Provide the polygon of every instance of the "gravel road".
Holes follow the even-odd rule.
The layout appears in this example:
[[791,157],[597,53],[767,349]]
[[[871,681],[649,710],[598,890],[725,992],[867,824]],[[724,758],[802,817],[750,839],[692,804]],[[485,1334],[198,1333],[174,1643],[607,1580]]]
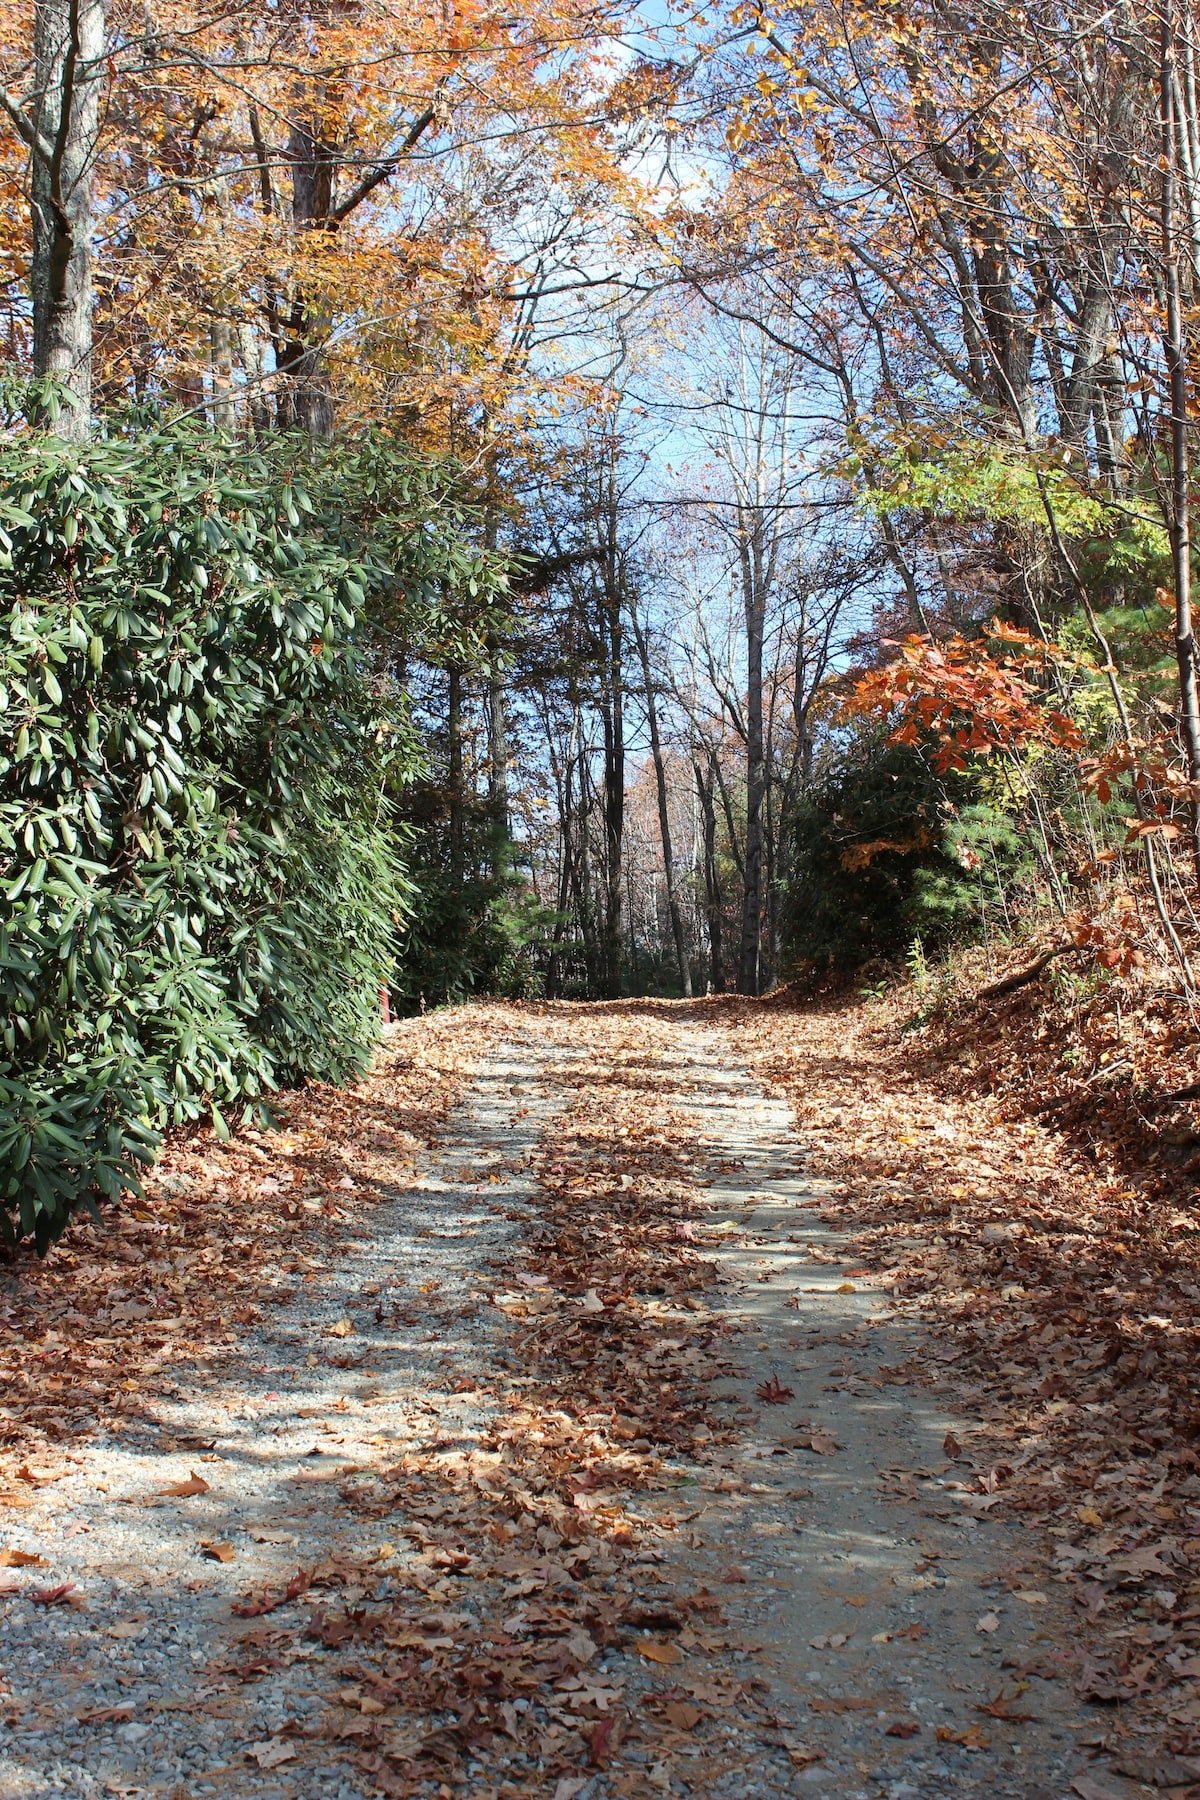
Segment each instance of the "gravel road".
[[[538,1216],[533,1164],[543,1132],[570,1099],[562,1077],[584,1058],[567,1008],[523,1020],[489,1057],[437,1155],[361,1220],[325,1266],[306,1268],[297,1299],[220,1361],[191,1370],[151,1421],[64,1453],[60,1470],[19,1513],[0,1514],[0,1663],[7,1681],[0,1753],[0,1796],[232,1796],[364,1800],[378,1790],[322,1722],[331,1702],[321,1643],[281,1647],[276,1611],[237,1616],[256,1595],[278,1600],[295,1574],[337,1556],[372,1574],[343,1600],[379,1601],[420,1563],[423,1544],[402,1515],[372,1522],[342,1504],[345,1481],[406,1449],[468,1447],[490,1429],[523,1380],[512,1324],[493,1300],[497,1269]],[[841,1238],[819,1216],[825,1193],[796,1167],[789,1112],[732,1064],[726,1035],[686,1020],[659,1031],[659,1062],[724,1174],[708,1190],[703,1232],[722,1279],[706,1300],[729,1324],[737,1371],[712,1383],[712,1416],[736,1427],[736,1440],[677,1461],[668,1491],[645,1495],[640,1514],[663,1547],[636,1568],[641,1593],[716,1592],[741,1646],[713,1664],[739,1669],[769,1702],[719,1725],[734,1753],[721,1777],[689,1781],[686,1743],[665,1764],[634,1745],[605,1770],[546,1780],[546,1800],[596,1800],[616,1794],[808,1795],[817,1800],[938,1800],[950,1794],[1045,1800],[1146,1793],[1086,1761],[1091,1724],[1062,1674],[1072,1629],[1052,1590],[1023,1580],[1028,1543],[967,1487],[954,1440],[968,1441],[970,1421],[943,1414],[925,1381],[929,1348],[911,1326],[893,1321],[887,1294],[857,1278]],[[635,1710],[657,1678],[624,1646],[606,1650],[597,1667]],[[419,1791],[482,1800],[497,1793],[468,1763],[454,1786],[431,1782]],[[704,1703],[703,1669],[690,1689]]]

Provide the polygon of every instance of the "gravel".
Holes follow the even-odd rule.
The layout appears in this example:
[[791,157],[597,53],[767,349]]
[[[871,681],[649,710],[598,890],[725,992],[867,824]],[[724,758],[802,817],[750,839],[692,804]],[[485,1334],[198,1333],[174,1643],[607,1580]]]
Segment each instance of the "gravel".
[[[564,1093],[555,1076],[579,1054],[563,1009],[490,1054],[442,1149],[356,1226],[327,1264],[305,1268],[297,1300],[196,1371],[144,1421],[65,1455],[71,1470],[0,1527],[4,1548],[41,1554],[45,1564],[3,1572],[18,1591],[0,1600],[1,1796],[252,1796],[262,1800],[365,1800],[375,1789],[316,1728],[327,1713],[331,1670],[319,1643],[272,1640],[276,1614],[239,1620],[231,1609],[335,1553],[372,1564],[373,1598],[416,1558],[402,1515],[374,1524],[355,1517],[338,1495],[357,1470],[407,1449],[465,1449],[486,1433],[521,1377],[505,1318],[489,1301],[494,1271],[532,1216],[531,1158]],[[1070,1645],[1071,1626],[1055,1599],[1022,1608],[996,1580],[1021,1552],[1018,1528],[971,1512],[939,1449],[952,1420],[920,1383],[880,1385],[879,1366],[919,1362],[926,1348],[910,1326],[893,1322],[884,1297],[850,1280],[847,1244],[814,1210],[826,1193],[796,1168],[787,1106],[765,1097],[736,1065],[728,1036],[682,1023],[671,1032],[673,1067],[704,1144],[723,1155],[728,1171],[709,1198],[741,1227],[714,1246],[739,1372],[713,1384],[713,1405],[734,1409],[743,1438],[677,1469],[678,1488],[637,1500],[648,1524],[662,1517],[658,1565],[641,1569],[645,1589],[717,1592],[731,1629],[762,1646],[730,1653],[726,1664],[757,1683],[759,1717],[719,1716],[740,1753],[736,1769],[692,1793],[737,1800],[794,1794],[817,1800],[1013,1800],[1065,1796],[1085,1764],[1072,1738],[1088,1724],[1063,1680],[1034,1680],[1032,1724],[998,1725],[978,1711],[1013,1676],[1004,1662]],[[686,1794],[686,1750],[665,1771],[633,1744],[621,1753],[627,1777],[641,1768],[649,1792]],[[620,1673],[632,1702],[655,1683],[637,1659],[608,1651],[597,1666]],[[608,1776],[583,1771],[570,1800],[605,1800],[616,1792]],[[796,1390],[787,1407],[757,1404],[754,1389],[772,1375]],[[879,1471],[899,1467],[915,1474],[903,1500],[880,1487]],[[983,1724],[987,1752],[936,1740]],[[799,1439],[820,1429],[838,1440],[837,1454],[817,1455]],[[63,1605],[37,1606],[32,1593],[74,1583]],[[911,1739],[885,1733],[898,1717],[920,1723]],[[984,1637],[976,1623],[990,1609],[1000,1624]],[[1106,1773],[1114,1796],[1134,1791]]]
[[[338,1502],[337,1489],[357,1460],[436,1442],[452,1447],[476,1441],[496,1415],[490,1384],[509,1358],[504,1319],[487,1301],[488,1265],[518,1233],[531,1193],[526,1167],[551,1105],[529,1097],[538,1068],[511,1050],[494,1055],[480,1072],[473,1100],[426,1171],[365,1216],[328,1267],[307,1270],[300,1297],[261,1329],[243,1332],[236,1354],[201,1370],[147,1425],[93,1441],[72,1458],[71,1473],[0,1530],[5,1548],[42,1554],[46,1565],[10,1572],[21,1591],[0,1601],[0,1664],[9,1690],[0,1699],[8,1729],[0,1747],[0,1795],[26,1797],[115,1793],[303,1796],[356,1800],[372,1791],[329,1745],[303,1743],[304,1770],[259,1771],[244,1753],[287,1720],[314,1721],[326,1704],[316,1685],[322,1648],[244,1685],[228,1675],[231,1651],[272,1621],[234,1619],[231,1606],[266,1589],[278,1592],[293,1574],[335,1551],[363,1558],[390,1538],[376,1595],[409,1558],[400,1520],[381,1527],[359,1522]],[[71,1604],[36,1606],[30,1595],[69,1582]],[[160,1495],[196,1475],[209,1487],[187,1498]],[[229,1562],[215,1561],[204,1545],[228,1546]]]

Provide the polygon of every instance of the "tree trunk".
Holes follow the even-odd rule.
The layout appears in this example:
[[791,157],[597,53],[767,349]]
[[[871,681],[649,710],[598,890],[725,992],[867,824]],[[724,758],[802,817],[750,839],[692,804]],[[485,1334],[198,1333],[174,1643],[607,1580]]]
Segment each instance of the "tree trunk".
[[239,353],[246,379],[249,420],[255,437],[260,437],[270,430],[270,410],[263,386],[262,350],[255,328],[247,321],[239,325],[238,334]]
[[31,164],[32,252],[30,270],[33,312],[35,376],[64,382],[76,398],[64,401],[55,419],[43,408],[42,419],[64,438],[82,442],[90,432],[92,377],[93,303],[91,236],[92,179],[99,131],[100,97],[105,55],[105,12],[103,0],[38,0],[35,10],[34,53],[36,87]]
[[604,997],[620,998],[624,944],[623,889],[625,782],[622,586],[617,534],[618,525],[615,483],[615,453],[611,450],[606,471],[605,528],[601,606],[601,633],[604,646],[604,666],[602,678],[603,725],[605,742],[603,811],[605,840]]
[[456,665],[451,665],[448,671],[448,761],[450,868],[451,884],[456,898],[461,894],[465,865],[465,819],[462,734],[462,670]]
[[714,791],[715,781],[711,768],[706,782],[699,761],[693,764],[703,824],[706,914],[709,946],[709,983],[714,992],[723,992],[725,982],[723,960],[722,927],[723,897],[720,890],[717,857],[717,822]]
[[759,993],[763,862],[763,806],[765,782],[762,675],[763,663],[764,609],[761,585],[759,526],[756,520],[754,534],[743,534],[741,549],[742,576],[747,648],[746,783],[746,813],[743,914],[738,969],[738,991],[749,996]]
[[647,642],[635,605],[631,601],[630,614],[642,671],[652,755],[656,778],[657,800],[668,907],[683,997],[692,998],[690,963],[683,920],[676,888],[666,775]]
[[511,835],[508,776],[508,736],[503,674],[499,664],[499,644],[494,634],[489,633],[486,640],[488,659],[488,748],[489,752],[488,807],[493,841],[492,852],[494,874],[499,874],[503,868]]
[[604,683],[604,777],[603,810],[605,841],[604,998],[620,998],[624,939],[623,874],[625,774],[620,610],[618,597],[606,591],[606,669]]
[[233,356],[231,327],[228,319],[213,319],[211,330],[213,390],[213,412],[214,424],[218,430],[232,432],[235,427],[235,409],[232,380],[232,366]]
[[[278,359],[287,384],[279,399],[283,422],[321,441],[332,438],[334,423],[334,397],[324,357],[324,342],[330,321],[300,286],[293,295],[288,318],[287,335]],[[339,152],[326,138],[315,118],[321,95],[310,99],[314,117],[292,120],[287,151],[292,181],[292,223],[297,234],[333,230]]]
[[[1178,178],[1177,132],[1181,124],[1175,103],[1181,92],[1177,67],[1177,47],[1173,0],[1164,0],[1160,81],[1163,164],[1162,213],[1162,241],[1166,295],[1166,356],[1170,386],[1171,416],[1171,497],[1169,522],[1175,590],[1176,629],[1175,636],[1180,698],[1180,726],[1191,783],[1200,782],[1200,701],[1198,697],[1197,656],[1191,609],[1190,466],[1188,435],[1188,356],[1180,282],[1178,227],[1176,219]],[[1200,801],[1190,802],[1191,847],[1197,880],[1200,884]]]

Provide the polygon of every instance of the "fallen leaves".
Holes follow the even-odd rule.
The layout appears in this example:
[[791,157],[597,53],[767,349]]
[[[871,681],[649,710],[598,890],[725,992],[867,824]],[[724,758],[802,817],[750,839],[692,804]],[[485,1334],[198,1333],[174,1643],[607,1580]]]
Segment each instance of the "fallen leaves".
[[[1181,1694],[1171,1662],[1196,1648],[1190,1615],[1200,1581],[1200,1544],[1189,1522],[1200,1500],[1194,1373],[1200,1346],[1200,1241],[1194,1206],[1196,1107],[1138,1114],[1139,1083],[1181,1091],[1194,1086],[1195,1028],[1161,1010],[1161,996],[1115,981],[1075,998],[1025,987],[985,1013],[949,1010],[918,1030],[897,1030],[912,995],[870,1004],[748,1009],[731,1029],[740,1056],[797,1109],[799,1151],[813,1177],[829,1182],[826,1222],[851,1236],[838,1253],[876,1271],[898,1318],[931,1334],[922,1367],[894,1371],[894,1378],[939,1389],[955,1424],[941,1442],[950,1469],[936,1477],[964,1509],[1020,1519],[1037,1560],[1004,1598],[1009,1614],[1050,1608],[1049,1561],[1066,1600],[1077,1601],[1084,1641],[1127,1630],[1115,1665],[1099,1667],[1087,1690],[1094,1704],[1117,1696],[1146,1730],[1156,1717],[1179,1732],[1200,1730],[1200,1695]],[[1109,1085],[1118,1035],[1135,1068]],[[1053,1512],[1056,1540],[1043,1561],[1037,1526]],[[1044,1082],[1052,1107],[1032,1113],[1030,1081]],[[986,1636],[1001,1630],[1000,1613],[988,1609],[975,1627]],[[898,1499],[913,1492],[903,1475],[884,1475]],[[852,1116],[855,1130],[830,1132]]]
[[[1016,1709],[1021,1695],[1020,1687],[1013,1695],[1008,1696],[1001,1690],[991,1701],[977,1704],[975,1710],[989,1717],[1011,1723],[1023,1723],[1035,1721],[1038,1715]],[[1025,1688],[1029,1684],[1022,1684]]]
[[800,1434],[796,1441],[797,1445],[819,1455],[833,1455],[841,1448],[836,1439],[828,1432],[817,1430],[811,1432]]
[[[571,1100],[549,1129],[536,1169],[542,1190],[506,1247],[507,1267],[479,1264],[479,1289],[514,1298],[512,1326],[492,1312],[488,1328],[507,1332],[521,1373],[480,1437],[441,1436],[446,1420],[431,1419],[416,1438],[320,1465],[331,1498],[371,1524],[366,1542],[395,1535],[403,1550],[382,1569],[377,1550],[308,1567],[287,1583],[259,1575],[232,1611],[246,1622],[221,1671],[233,1694],[297,1656],[321,1651],[303,1671],[332,1700],[326,1734],[383,1795],[501,1785],[571,1798],[610,1764],[614,1792],[677,1789],[686,1756],[717,1742],[721,1707],[737,1707],[741,1747],[751,1742],[767,1706],[746,1678],[753,1664],[720,1662],[742,1646],[719,1606],[746,1613],[745,1572],[731,1568],[715,1592],[658,1594],[648,1583],[691,1495],[674,1494],[679,1458],[705,1465],[701,1487],[747,1497],[756,1484],[724,1470],[742,1450],[741,1429],[708,1401],[711,1376],[730,1373],[730,1346],[700,1298],[715,1285],[700,1153],[688,1118],[672,1097],[671,1074],[635,1061],[658,1027],[625,1028],[618,1013],[570,1016]],[[1033,1494],[1055,1429],[1057,1396],[1036,1391],[1062,1364],[1049,1338],[1018,1437],[1004,1438],[986,1401],[946,1407],[972,1448],[965,1459],[952,1432],[941,1447],[954,1468],[912,1469],[905,1478],[1007,1507]],[[1149,1607],[1159,1582],[1190,1598],[1185,1582],[1189,1533],[1183,1523],[1123,1529],[1135,1478],[1053,1493],[1063,1526],[1110,1534],[1081,1570],[1113,1593],[1127,1580]],[[818,1696],[819,1732],[914,1738],[920,1722],[891,1715],[903,1698],[893,1690],[872,1698]],[[913,1253],[895,1246],[895,1203],[880,1193],[898,1285],[948,1265],[957,1243],[923,1254],[935,1231],[950,1236],[946,1212],[933,1212]],[[831,1429],[770,1432],[768,1449],[831,1456],[841,1448]],[[967,1249],[1001,1259],[1026,1288],[1024,1214],[1014,1232]],[[243,1753],[264,1769],[308,1753],[297,1725]],[[1006,1577],[1003,1603],[1010,1615],[1043,1602],[1034,1563]],[[367,1336],[392,1317],[388,1291],[348,1305]],[[153,1385],[137,1363],[120,1404],[131,1412],[152,1406]],[[623,1732],[656,1737],[633,1775],[619,1767]],[[1003,1692],[979,1710],[1007,1728],[1026,1717]],[[821,1761],[821,1748],[771,1738],[797,1770]],[[439,1327],[445,1301],[433,1281],[417,1305]],[[795,1398],[778,1374],[756,1396],[769,1407]],[[962,1376],[983,1339],[949,1342]],[[944,1741],[977,1751],[989,1742],[978,1725]],[[233,1545],[191,1536],[207,1557],[228,1562]],[[145,1319],[121,1323],[133,1335],[162,1326],[158,1302]],[[311,1366],[337,1360],[313,1333]],[[358,1150],[344,1150],[363,1179],[350,1187],[370,1191]],[[1028,1366],[1020,1346],[1005,1349],[1018,1373],[1016,1382]],[[295,1542],[295,1533],[248,1531],[251,1538]],[[348,1312],[328,1335],[346,1338],[356,1329]],[[1143,1553],[1142,1574],[1110,1564]],[[983,1633],[1000,1629],[996,1611],[977,1621]],[[907,1370],[913,1384],[929,1379],[933,1365]],[[848,1631],[823,1640],[834,1651],[848,1642]],[[300,1262],[285,1271],[298,1282],[310,1271]],[[697,1756],[697,1780],[715,1782]],[[337,1186],[324,1170],[320,1195]]]
[[1113,1787],[1085,1773],[1073,1779],[1071,1791],[1082,1800],[1122,1800]]
[[689,1702],[670,1701],[666,1704],[663,1710],[665,1718],[677,1729],[690,1733],[706,1716],[703,1709]]
[[299,1568],[282,1591],[273,1595],[266,1590],[257,1598],[249,1598],[233,1605],[231,1610],[237,1617],[248,1618],[264,1616],[280,1609],[306,1594],[312,1582],[312,1574]]
[[1161,1788],[1184,1787],[1200,1782],[1200,1758],[1175,1756],[1166,1753],[1152,1754],[1141,1754],[1131,1751],[1124,1751],[1115,1756],[1113,1765],[1115,1772],[1132,1780]]
[[247,1758],[255,1762],[260,1769],[268,1770],[273,1769],[295,1759],[297,1755],[296,1747],[279,1739],[272,1739],[247,1745],[244,1752]]
[[969,1751],[981,1751],[987,1749],[991,1742],[990,1737],[980,1727],[972,1725],[958,1731],[950,1727],[937,1727],[936,1736],[938,1742],[954,1745]]
[[156,1497],[188,1498],[202,1495],[210,1492],[210,1484],[193,1470],[187,1479],[156,1490]]
[[70,1581],[66,1581],[51,1587],[30,1589],[28,1595],[33,1604],[47,1609],[61,1605],[79,1606],[82,1598],[76,1594],[76,1584]]
[[[263,1273],[272,1260],[307,1251],[321,1256],[355,1210],[368,1210],[395,1179],[398,1160],[411,1163],[413,1150],[435,1139],[465,1087],[471,1066],[508,1022],[486,1004],[430,1016],[394,1030],[368,1079],[341,1090],[316,1084],[271,1098],[279,1129],[245,1128],[223,1143],[210,1128],[186,1128],[170,1135],[159,1161],[144,1177],[144,1194],[113,1209],[102,1202],[102,1223],[78,1213],[52,1255],[39,1260],[24,1247],[18,1251],[20,1282],[0,1303],[0,1384],[9,1407],[4,1436],[13,1461],[0,1469],[0,1507],[26,1509],[61,1476],[57,1447],[68,1439],[77,1448],[110,1422],[120,1429],[153,1411],[180,1368],[198,1357],[236,1361],[242,1334],[227,1332],[226,1321],[251,1322],[263,1304],[290,1297]],[[31,1343],[38,1343],[35,1382],[28,1382]]]

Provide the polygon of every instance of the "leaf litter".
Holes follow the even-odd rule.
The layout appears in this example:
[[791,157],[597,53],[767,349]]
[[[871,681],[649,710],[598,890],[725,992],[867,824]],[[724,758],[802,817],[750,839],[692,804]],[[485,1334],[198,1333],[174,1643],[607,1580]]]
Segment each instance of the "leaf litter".
[[[1182,1090],[1194,1076],[1194,1044],[1153,999],[1118,983],[1074,1009],[1016,993],[981,1018],[967,1002],[917,1032],[899,1029],[912,996],[864,1005],[836,1000],[798,1008],[786,998],[740,1011],[729,1027],[748,1068],[793,1104],[806,1165],[825,1185],[824,1219],[845,1231],[889,1317],[920,1323],[933,1337],[929,1366],[891,1369],[890,1381],[936,1390],[971,1423],[945,1439],[964,1504],[1039,1528],[1011,1597],[1033,1609],[1055,1597],[1073,1603],[1085,1652],[1072,1660],[1080,1700],[1099,1710],[1095,1743],[1111,1752],[1156,1737],[1166,1761],[1200,1757],[1200,1423],[1194,1375],[1200,1344],[1200,1228],[1194,1218],[1195,1135],[1160,1109],[1139,1107],[1136,1089]],[[1113,1085],[1103,1074],[1123,1022],[1135,1074]],[[998,1617],[987,1612],[976,1629],[992,1632]],[[1077,1046],[1069,1065],[1061,1056],[1064,1041]]]
[[[286,1719],[266,1739],[245,1735],[224,1791],[258,1770],[333,1757],[354,1770],[363,1791],[404,1797],[467,1784],[474,1795],[573,1794],[602,1770],[617,1794],[736,1781],[749,1756],[814,1767],[826,1752],[787,1736],[718,1598],[702,1587],[646,1602],[666,1549],[686,1548],[684,1524],[665,1504],[698,1467],[741,1436],[725,1415],[714,1417],[710,1385],[734,1369],[726,1325],[708,1304],[721,1277],[706,1253],[705,1183],[721,1170],[688,1109],[687,1083],[669,1056],[679,1013],[601,1008],[479,1009],[412,1023],[370,1077],[343,1094],[316,1088],[282,1098],[280,1132],[246,1133],[223,1146],[203,1132],[170,1145],[144,1199],[127,1209],[121,1231],[80,1226],[69,1235],[61,1259],[22,1269],[21,1288],[8,1297],[9,1400],[5,1423],[10,1456],[0,1495],[16,1516],[39,1459],[48,1473],[41,1494],[80,1479],[73,1457],[89,1441],[154,1419],[154,1404],[209,1368],[237,1380],[243,1346],[268,1307],[289,1302],[320,1271],[354,1221],[444,1137],[472,1069],[518,1020],[524,1036],[540,1035],[556,1054],[548,1119],[537,1152],[537,1206],[478,1281],[512,1343],[513,1377],[464,1378],[493,1402],[495,1416],[470,1442],[431,1433],[393,1453],[356,1446],[356,1462],[312,1475],[313,1494],[363,1528],[403,1539],[399,1555],[337,1548],[266,1587],[241,1590],[227,1655],[205,1666],[197,1696],[182,1704],[238,1718],[238,1695],[302,1667],[326,1709]],[[1175,1599],[1151,1599],[1151,1622],[1186,1626],[1186,1530],[1154,1509],[1173,1488],[1154,1464],[1096,1468],[1081,1506],[1044,1508],[1041,1477],[1062,1457],[1064,1405],[1051,1393],[1014,1391],[1029,1367],[1030,1262],[1013,1203],[985,1202],[992,1238],[978,1229],[973,1192],[935,1200],[944,1162],[922,1183],[919,1131],[897,1129],[877,1046],[846,1031],[846,1019],[727,1004],[694,1010],[730,1036],[731,1053],[794,1097],[809,1167],[846,1191],[828,1194],[828,1209],[860,1232],[853,1256],[863,1265],[838,1291],[881,1289],[896,1311],[920,1312],[951,1340],[935,1379],[958,1398],[967,1384],[976,1424],[945,1452],[965,1459],[962,1489],[985,1509],[1037,1495],[1025,1513],[1053,1512],[1061,1543],[1089,1554],[1055,1578],[1080,1587],[1092,1627],[1172,1585]],[[1146,1710],[1163,1691],[1140,1619],[1099,1667],[1091,1685]],[[954,1102],[1002,1188],[1013,1169],[1002,1158],[1008,1136],[965,1096]],[[185,1463],[158,1495],[210,1506],[221,1486]],[[944,1125],[950,1102],[900,1082],[906,1111]],[[947,1273],[974,1257],[982,1278],[947,1311]],[[986,1752],[988,1734],[974,1724],[935,1735],[971,1757]],[[853,1100],[855,1135],[829,1144],[829,1117]],[[879,1702],[827,1695],[829,1716],[866,1712]],[[838,1440],[819,1428],[797,1439],[821,1457],[838,1452]],[[354,1318],[326,1330],[353,1362]],[[1010,1261],[1022,1292],[989,1304]],[[795,1396],[773,1375],[759,1400],[779,1405]],[[1179,1726],[1163,1754],[1187,1757],[1191,1730]],[[886,1735],[919,1738],[919,1725],[892,1715]],[[437,1280],[421,1310],[438,1330]],[[1003,1694],[983,1708],[1015,1725]],[[196,1546],[221,1562],[223,1535]],[[1105,1743],[1119,1749],[1127,1734],[1107,1723]]]

